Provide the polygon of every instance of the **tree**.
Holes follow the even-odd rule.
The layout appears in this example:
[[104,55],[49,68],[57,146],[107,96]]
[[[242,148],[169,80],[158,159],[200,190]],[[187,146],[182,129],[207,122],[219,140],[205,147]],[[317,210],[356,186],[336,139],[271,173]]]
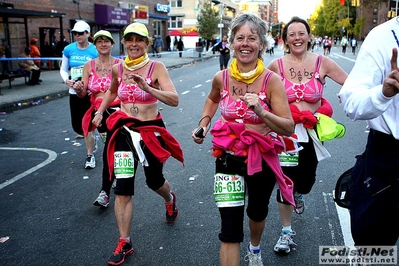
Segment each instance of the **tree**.
[[334,0],[323,0],[322,6],[316,10],[317,16],[316,14],[312,15],[309,21],[312,27],[314,35],[326,36],[340,36],[348,34],[346,33],[352,34],[355,22],[356,12],[356,8],[349,5],[349,11],[348,6],[350,0],[346,0],[344,5],[340,5],[340,1]]
[[214,38],[214,34],[217,33],[217,29],[218,23],[220,19],[219,16],[219,12],[214,10],[212,4],[210,0],[206,0],[203,5],[197,18],[197,22],[198,32],[200,36],[204,39],[210,39]]
[[364,26],[365,22],[365,17],[360,17],[362,18],[357,18],[356,21],[353,31],[354,36],[360,37],[359,38],[359,40],[361,36],[360,35]]

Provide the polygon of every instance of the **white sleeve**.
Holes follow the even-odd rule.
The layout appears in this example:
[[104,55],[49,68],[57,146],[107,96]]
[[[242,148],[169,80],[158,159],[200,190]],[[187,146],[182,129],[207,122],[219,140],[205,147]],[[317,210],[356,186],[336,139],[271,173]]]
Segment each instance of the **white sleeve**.
[[69,60],[64,54],[62,57],[62,62],[60,70],[60,74],[64,82],[64,83],[69,79],[69,75],[68,71],[69,67]]
[[[392,48],[397,45],[390,31],[380,27],[370,32],[363,44],[360,50],[355,64],[338,95],[341,100],[344,111],[349,118],[353,120],[370,120],[378,117],[386,111],[393,102],[393,98],[385,97],[382,92],[382,85],[386,77],[391,70],[390,59],[392,55]],[[385,44],[376,46],[374,40],[382,38],[387,41]]]

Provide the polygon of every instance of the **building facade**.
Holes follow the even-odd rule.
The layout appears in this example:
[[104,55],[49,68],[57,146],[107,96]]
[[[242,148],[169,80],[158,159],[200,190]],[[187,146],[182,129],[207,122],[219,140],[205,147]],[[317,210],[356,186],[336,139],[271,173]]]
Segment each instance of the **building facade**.
[[7,0],[0,3],[0,39],[11,47],[12,57],[18,57],[28,45],[31,38],[38,38],[38,46],[43,56],[61,56],[56,50],[57,43],[64,40],[69,43],[74,41],[70,32],[77,20],[85,20],[91,27],[92,36],[97,30],[104,29],[110,31],[115,39],[115,44],[112,53],[114,55],[124,54],[124,48],[120,41],[123,30],[130,23],[136,21],[144,23],[147,27],[151,36],[160,35],[164,40],[168,32],[168,26],[169,18],[168,14],[170,10],[168,0],[66,0],[32,0],[28,1],[20,0]]
[[374,2],[366,5],[363,0],[360,0],[358,5],[356,9],[357,18],[361,17],[365,17],[364,26],[360,35],[360,39],[364,39],[372,29],[378,25],[383,23],[397,15],[397,0],[392,0],[385,2],[380,3]]

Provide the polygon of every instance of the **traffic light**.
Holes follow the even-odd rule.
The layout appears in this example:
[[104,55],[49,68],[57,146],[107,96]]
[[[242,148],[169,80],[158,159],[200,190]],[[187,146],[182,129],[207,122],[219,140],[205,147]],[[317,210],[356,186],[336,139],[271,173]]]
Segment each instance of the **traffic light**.
[[393,10],[389,11],[388,12],[387,17],[390,19],[395,17],[396,15],[395,11],[391,11]]
[[351,2],[352,6],[360,6],[360,0],[352,0]]

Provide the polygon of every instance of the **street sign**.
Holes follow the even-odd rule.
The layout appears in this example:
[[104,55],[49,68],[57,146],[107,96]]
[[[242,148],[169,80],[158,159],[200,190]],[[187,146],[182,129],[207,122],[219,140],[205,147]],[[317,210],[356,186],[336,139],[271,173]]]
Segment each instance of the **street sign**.
[[218,28],[224,28],[224,24],[223,23],[219,23],[218,26]]

